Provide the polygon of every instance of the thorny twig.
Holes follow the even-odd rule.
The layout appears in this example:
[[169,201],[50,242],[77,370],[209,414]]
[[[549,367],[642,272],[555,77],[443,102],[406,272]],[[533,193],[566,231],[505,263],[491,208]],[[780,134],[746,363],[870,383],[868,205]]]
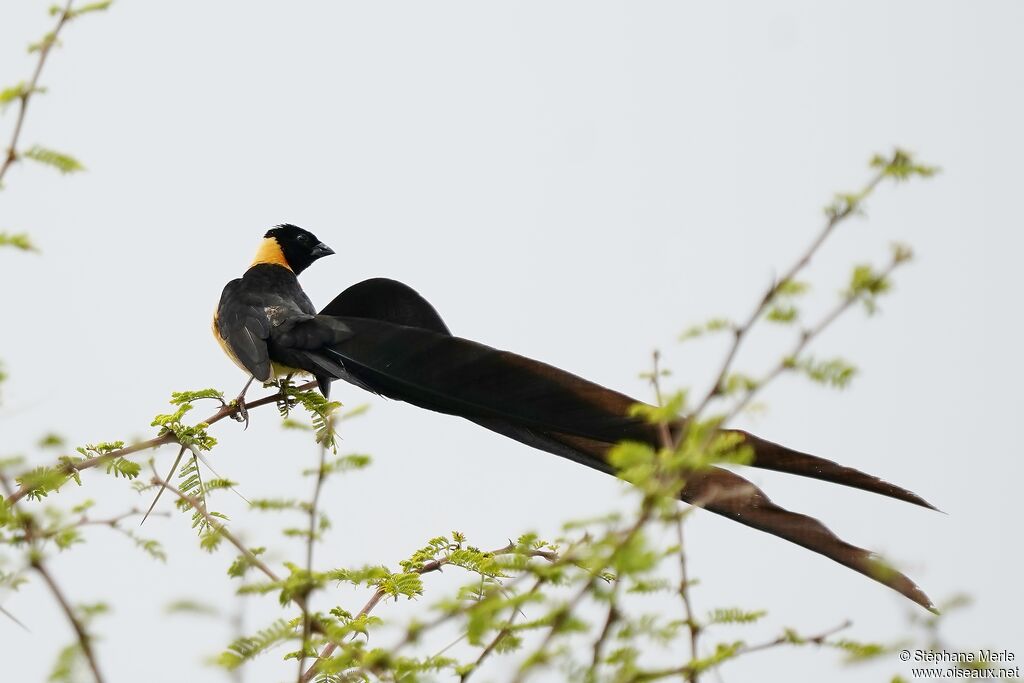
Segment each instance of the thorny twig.
[[[115,459],[146,450],[157,448],[164,445],[178,443],[177,439],[173,433],[166,432],[158,436],[105,454],[67,464],[61,463],[56,467],[65,467],[80,471],[93,468]],[[239,407],[234,404],[225,404],[202,422],[208,425],[212,425],[239,412]],[[256,400],[245,403],[245,409],[250,410],[257,407],[276,403],[282,396],[282,392],[278,392]],[[31,489],[27,486],[23,486],[6,497],[6,502],[11,506],[28,494]],[[312,381],[296,387],[296,391],[304,391],[316,387],[316,382]]]
[[[387,591],[382,587],[375,591],[354,618],[355,620],[370,614],[383,598],[387,595]],[[445,557],[429,561],[411,572],[421,575],[442,570],[450,562],[450,558]],[[525,554],[531,557],[538,557],[551,562],[561,561],[559,554],[552,551],[538,550],[529,550]],[[317,660],[323,660],[331,656],[338,647],[338,643],[329,642],[318,655]],[[505,546],[489,553],[491,555],[505,555],[517,552],[516,544],[510,543]],[[313,679],[317,672],[317,662],[314,662],[306,671],[299,683],[307,683]]]
[[[325,465],[327,448],[326,444],[321,443],[319,449],[319,463],[317,471],[313,497],[309,509],[309,521],[306,554],[306,566],[307,576],[312,576],[314,546],[316,537],[317,517],[318,506],[325,475]],[[311,621],[308,609],[308,595],[302,600],[303,622],[303,632],[299,658],[297,680],[301,683],[304,676],[306,657],[311,630]],[[333,430],[333,421],[328,419],[328,430]]]
[[60,14],[54,28],[46,37],[39,46],[39,57],[29,82],[22,90],[18,97],[19,107],[12,135],[7,149],[0,167],[0,187],[7,171],[18,159],[17,147],[22,130],[29,102],[33,94],[39,91],[38,82],[44,66],[52,48],[56,44],[58,35],[69,19],[73,0],[68,0]]
[[[828,238],[843,221],[856,214],[859,204],[848,201],[841,209],[829,213],[827,220],[821,231],[804,252],[781,277],[775,280],[758,302],[753,311],[743,323],[733,327],[733,340],[714,381],[700,403],[687,419],[691,420],[699,418],[714,399],[722,395],[725,390],[725,383],[739,350],[751,329],[775,299],[780,290],[785,284],[794,282],[796,278],[810,262]],[[874,175],[857,196],[862,200],[872,193],[887,174],[884,168]],[[677,435],[677,442],[682,437]]]
[[[842,624],[815,635],[807,637],[802,637],[789,633],[783,634],[772,640],[749,646],[741,646],[732,653],[732,658],[780,646],[786,644],[811,644],[820,645],[825,644],[827,638],[849,627],[852,622],[845,620]],[[666,669],[639,672],[629,679],[627,683],[640,683],[678,676],[689,677],[695,670],[693,663],[679,667]]]
[[[91,642],[91,638],[84,625],[77,615],[52,575],[46,567],[43,560],[41,551],[33,547],[30,557],[29,564],[41,577],[60,606],[76,635],[77,640],[93,674],[96,683],[104,683],[104,679],[99,667]],[[35,546],[38,539],[33,535],[34,527],[31,518],[26,518],[23,527],[27,540]],[[6,477],[0,475],[0,485],[7,494],[12,490]]]

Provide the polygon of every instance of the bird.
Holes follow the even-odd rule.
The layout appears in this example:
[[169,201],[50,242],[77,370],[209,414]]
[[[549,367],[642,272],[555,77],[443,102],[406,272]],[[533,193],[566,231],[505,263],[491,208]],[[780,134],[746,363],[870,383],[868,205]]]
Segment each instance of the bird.
[[[548,364],[453,335],[434,307],[411,287],[389,278],[374,278],[351,285],[318,312],[300,285],[297,277],[317,260],[336,253],[310,232],[291,224],[279,224],[265,233],[250,268],[224,287],[213,321],[213,334],[225,352],[249,377],[236,405],[244,406],[244,394],[253,381],[267,383],[297,373],[311,374],[324,397],[329,397],[332,381],[340,379],[372,393],[437,412],[458,416],[518,442],[608,474],[617,473],[606,457],[614,445],[625,440],[660,446],[664,432],[630,408],[642,402]],[[908,577],[887,565],[876,553],[845,542],[817,519],[780,507],[755,485],[729,469],[712,465],[687,474],[679,499],[811,550],[891,588],[929,611],[938,612],[929,597]],[[872,492],[930,509],[937,509],[913,492],[853,468],[784,446],[742,430],[721,428],[753,452],[748,466],[812,478]],[[669,428],[681,429],[683,417]]]

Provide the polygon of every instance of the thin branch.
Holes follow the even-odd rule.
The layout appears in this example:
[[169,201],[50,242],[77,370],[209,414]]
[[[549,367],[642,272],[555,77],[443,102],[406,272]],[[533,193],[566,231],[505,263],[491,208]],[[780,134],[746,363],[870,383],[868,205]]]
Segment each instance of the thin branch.
[[[31,538],[27,535],[10,537],[13,543],[20,543],[32,540],[44,540],[56,536],[65,529],[89,526],[107,526],[113,529],[123,531],[119,526],[120,521],[144,514],[139,510],[135,508],[114,517],[103,519],[94,519],[83,516],[73,523],[48,529],[43,531],[34,531]],[[168,513],[156,513],[157,516],[169,516]]]
[[61,607],[74,630],[80,646],[92,671],[96,683],[103,683],[104,681],[91,645],[91,638],[81,621],[74,612],[61,590],[39,557],[33,557],[31,565],[40,575]]
[[[803,637],[789,633],[781,635],[774,639],[759,644],[739,647],[729,658],[731,660],[752,653],[769,649],[788,644],[808,644],[823,645],[829,637],[850,627],[852,622],[846,621],[839,625],[813,636]],[[643,672],[638,672],[628,679],[628,683],[639,683],[677,676],[688,676],[695,671],[693,664],[689,664],[681,667]]]
[[[81,471],[93,468],[115,459],[142,451],[156,448],[177,442],[175,435],[170,431],[159,436],[101,455],[68,464],[59,463],[53,467],[70,467],[77,471]],[[210,416],[200,422],[211,425],[240,412],[238,405],[228,404],[223,406]],[[265,397],[245,403],[244,409],[248,410],[266,405],[275,403],[285,395],[280,391]],[[30,488],[23,486],[8,496],[6,500],[8,504],[12,505],[20,500],[29,493]],[[316,387],[316,381],[311,381],[295,388],[299,391],[307,390]]]
[[[309,510],[309,522],[306,553],[306,566],[307,576],[312,576],[314,547],[316,535],[318,505],[325,476],[325,465],[327,448],[325,444],[321,442],[319,450],[319,462],[313,496]],[[311,630],[311,622],[308,609],[308,593],[302,604],[303,618],[303,633],[298,666],[297,682],[302,683],[305,669],[306,657]],[[333,421],[329,419],[327,428],[333,431]]]
[[[696,621],[690,595],[690,588],[691,584],[688,572],[687,557],[684,542],[683,524],[684,520],[683,516],[679,515],[676,520],[676,528],[679,548],[678,552],[681,577],[680,581],[679,594],[683,604],[685,621],[688,628],[690,645],[690,662],[694,661],[698,658],[699,652],[698,643],[701,632],[701,625]],[[695,671],[692,676],[687,675],[686,680],[696,682],[698,675]]]
[[[462,674],[459,683],[466,683],[470,676],[479,669],[482,664],[492,653],[500,642],[511,633],[511,628],[517,617],[521,612],[518,607],[514,607],[507,623],[495,636],[488,644],[478,657],[471,667]],[[538,577],[530,590],[524,595],[528,597],[536,594],[546,581],[546,577]]]
[[[331,656],[338,647],[338,643],[330,642],[322,650],[313,664],[306,671],[298,683],[307,683],[315,677],[319,660],[323,660]],[[371,596],[354,618],[357,619],[369,615],[386,595],[387,591],[379,587]],[[430,561],[411,572],[421,575],[441,570],[445,566],[450,563],[450,559],[446,557]],[[538,557],[551,562],[558,562],[564,560],[559,554],[552,551],[533,550],[523,553],[531,557]],[[516,552],[517,548],[512,542],[505,546],[489,553],[491,555],[504,555]]]
[[[600,566],[590,568],[591,574],[580,590],[556,613],[541,644],[533,651],[537,655],[542,655],[583,600],[592,590],[602,571],[615,562],[620,552],[631,543],[633,539],[650,520],[654,512],[651,502],[645,499],[637,520],[624,532],[622,537]],[[525,679],[528,669],[520,667],[513,679],[513,683],[522,683]]]
[[[22,523],[26,539],[34,546],[29,557],[29,564],[42,578],[65,614],[75,633],[81,649],[88,662],[96,683],[104,683],[104,679],[100,670],[93,650],[91,646],[91,639],[83,624],[74,611],[56,582],[43,563],[42,556],[36,547],[37,538],[32,517],[25,517]],[[0,485],[6,493],[10,493],[11,487],[8,479],[0,474]]]
[[[699,651],[698,644],[701,628],[695,618],[690,595],[690,584],[683,530],[684,514],[678,514],[676,518],[676,527],[678,542],[678,553],[680,568],[679,594],[683,604],[685,622],[688,628],[690,645],[690,661],[696,660]],[[664,406],[663,395],[660,383],[661,372],[660,365],[660,355],[656,350],[653,355],[653,371],[650,379],[659,406]],[[658,426],[662,449],[672,449],[674,445],[669,426],[665,421],[660,421]],[[595,643],[592,668],[596,670],[599,652],[599,643]],[[614,606],[614,601],[609,610],[605,631],[610,629]],[[696,681],[698,675],[686,676],[687,681]],[[699,501],[694,501],[690,509],[702,506]],[[602,632],[602,640],[606,637],[606,633]]]
[[217,533],[234,545],[246,558],[249,563],[261,571],[274,582],[279,582],[280,578],[257,556],[242,543],[221,521],[210,515],[203,503],[194,497],[186,494],[169,482],[160,478],[155,471],[151,480],[152,484],[162,486],[188,504],[203,517],[204,521]]
[[621,589],[622,581],[617,577],[613,584],[612,592],[609,598],[609,605],[603,627],[598,637],[593,644],[591,665],[588,674],[588,681],[591,674],[596,679],[603,655],[603,648],[614,626],[621,617],[618,602],[618,595]]
[[824,243],[840,224],[856,213],[860,201],[870,195],[887,174],[884,168],[873,176],[858,195],[859,199],[858,203],[848,202],[842,208],[831,213],[821,231],[804,252],[781,278],[776,279],[768,289],[749,316],[742,324],[733,329],[734,337],[731,345],[712,385],[689,419],[696,419],[704,412],[712,400],[720,396],[724,391],[724,385],[739,350],[751,329],[774,300],[780,289],[786,283],[793,282],[796,278],[811,261]]
[[38,89],[38,82],[48,56],[53,46],[56,45],[58,34],[67,22],[69,18],[73,0],[67,0],[65,7],[61,12],[56,25],[53,30],[43,41],[40,46],[38,60],[27,87],[23,88],[19,98],[19,108],[15,124],[6,154],[0,167],[0,188],[7,170],[18,160],[17,147],[22,130],[29,102],[32,96]]
[[[855,304],[862,300],[863,294],[852,292],[845,295],[835,307],[824,315],[813,327],[803,330],[795,343],[788,353],[770,370],[747,391],[742,398],[727,414],[722,423],[728,422],[737,416],[765,386],[773,381],[784,372],[792,368],[792,364],[807,347],[810,343],[818,337]],[[905,259],[895,256],[890,262],[878,275],[878,279],[883,280],[891,275],[894,270],[904,263]]]

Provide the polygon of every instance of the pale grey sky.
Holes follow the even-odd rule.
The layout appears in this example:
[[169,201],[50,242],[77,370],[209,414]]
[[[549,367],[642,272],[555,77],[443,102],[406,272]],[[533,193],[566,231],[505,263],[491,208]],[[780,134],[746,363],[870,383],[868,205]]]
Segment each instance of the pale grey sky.
[[[936,600],[966,590],[977,604],[949,620],[949,636],[957,645],[1006,648],[1023,657],[1019,482],[1024,469],[1016,433],[1022,381],[1019,260],[1024,6],[1016,2],[392,2],[386,3],[120,2],[108,12],[69,27],[43,76],[49,93],[33,101],[23,140],[75,153],[89,170],[70,179],[25,163],[8,173],[0,229],[30,230],[43,254],[0,253],[5,313],[0,355],[12,377],[5,386],[0,453],[29,452],[39,434],[55,428],[75,444],[142,435],[172,390],[216,386],[233,393],[244,379],[209,337],[209,319],[224,282],[241,274],[266,227],[286,220],[310,229],[338,252],[302,275],[306,290],[319,305],[366,276],[405,280],[434,303],[456,333],[544,360],[644,399],[651,395],[638,375],[660,347],[678,383],[704,386],[722,353],[719,343],[675,344],[679,330],[711,315],[741,316],[814,233],[831,192],[858,188],[870,154],[901,144],[945,169],[935,180],[882,189],[868,206],[868,220],[848,224],[812,269],[823,307],[852,262],[884,258],[890,240],[909,241],[919,253],[876,318],[850,317],[821,339],[819,353],[852,357],[864,371],[849,391],[835,394],[786,378],[765,395],[771,411],[742,424],[771,439],[863,469],[917,491],[948,516],[827,484],[751,471],[778,503],[818,516],[846,539],[889,555]],[[338,384],[335,394],[348,404],[372,403],[369,415],[345,427],[345,449],[373,453],[374,467],[330,486],[325,501],[336,527],[318,555],[323,565],[399,560],[431,536],[458,528],[481,546],[495,546],[526,529],[552,534],[560,522],[622,506],[625,485],[454,419],[370,397]],[[228,603],[227,554],[201,555],[183,518],[148,521],[142,533],[165,541],[172,560],[156,565],[115,536],[95,531],[87,548],[53,560],[53,569],[77,600],[113,599],[115,613],[101,620],[99,654],[110,681],[223,681],[200,660],[228,642],[225,626],[163,616],[164,603],[193,594]],[[898,636],[913,605],[872,581],[797,547],[707,514],[697,514],[689,535],[698,610],[738,604],[770,611],[750,641],[790,626],[813,632],[852,618],[851,638]],[[281,431],[271,411],[260,411],[244,434],[234,423],[217,425],[214,464],[251,496],[307,496],[309,482],[297,476],[317,455],[302,435]],[[56,650],[72,636],[49,596],[33,585],[2,602],[32,628],[29,634],[4,621],[3,680],[42,681]],[[724,680],[861,681],[909,671],[894,658],[870,669],[836,670],[834,653],[778,651],[750,657],[723,670]],[[49,30],[48,3],[23,0],[0,7],[0,82],[25,79],[34,63],[23,46]],[[226,497],[222,506],[254,544],[276,544],[283,520],[254,516]],[[110,514],[148,503],[93,471],[85,489]],[[782,347],[782,338],[767,332],[740,364],[754,371]],[[289,672],[272,653],[247,673],[249,682],[276,681]],[[268,624],[279,612],[274,599],[249,601],[249,624]],[[455,577],[430,577],[429,586],[454,586]],[[405,606],[384,605],[380,616],[406,614]],[[10,109],[0,121],[4,141],[14,119]]]

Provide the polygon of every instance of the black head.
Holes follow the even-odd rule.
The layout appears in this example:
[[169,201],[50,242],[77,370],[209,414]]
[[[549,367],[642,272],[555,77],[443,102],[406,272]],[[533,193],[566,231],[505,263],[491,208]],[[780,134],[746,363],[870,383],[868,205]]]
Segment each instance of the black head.
[[313,234],[292,224],[283,224],[274,227],[265,234],[265,239],[274,241],[279,247],[287,266],[296,274],[300,273],[318,259],[335,253],[332,249],[325,245]]

